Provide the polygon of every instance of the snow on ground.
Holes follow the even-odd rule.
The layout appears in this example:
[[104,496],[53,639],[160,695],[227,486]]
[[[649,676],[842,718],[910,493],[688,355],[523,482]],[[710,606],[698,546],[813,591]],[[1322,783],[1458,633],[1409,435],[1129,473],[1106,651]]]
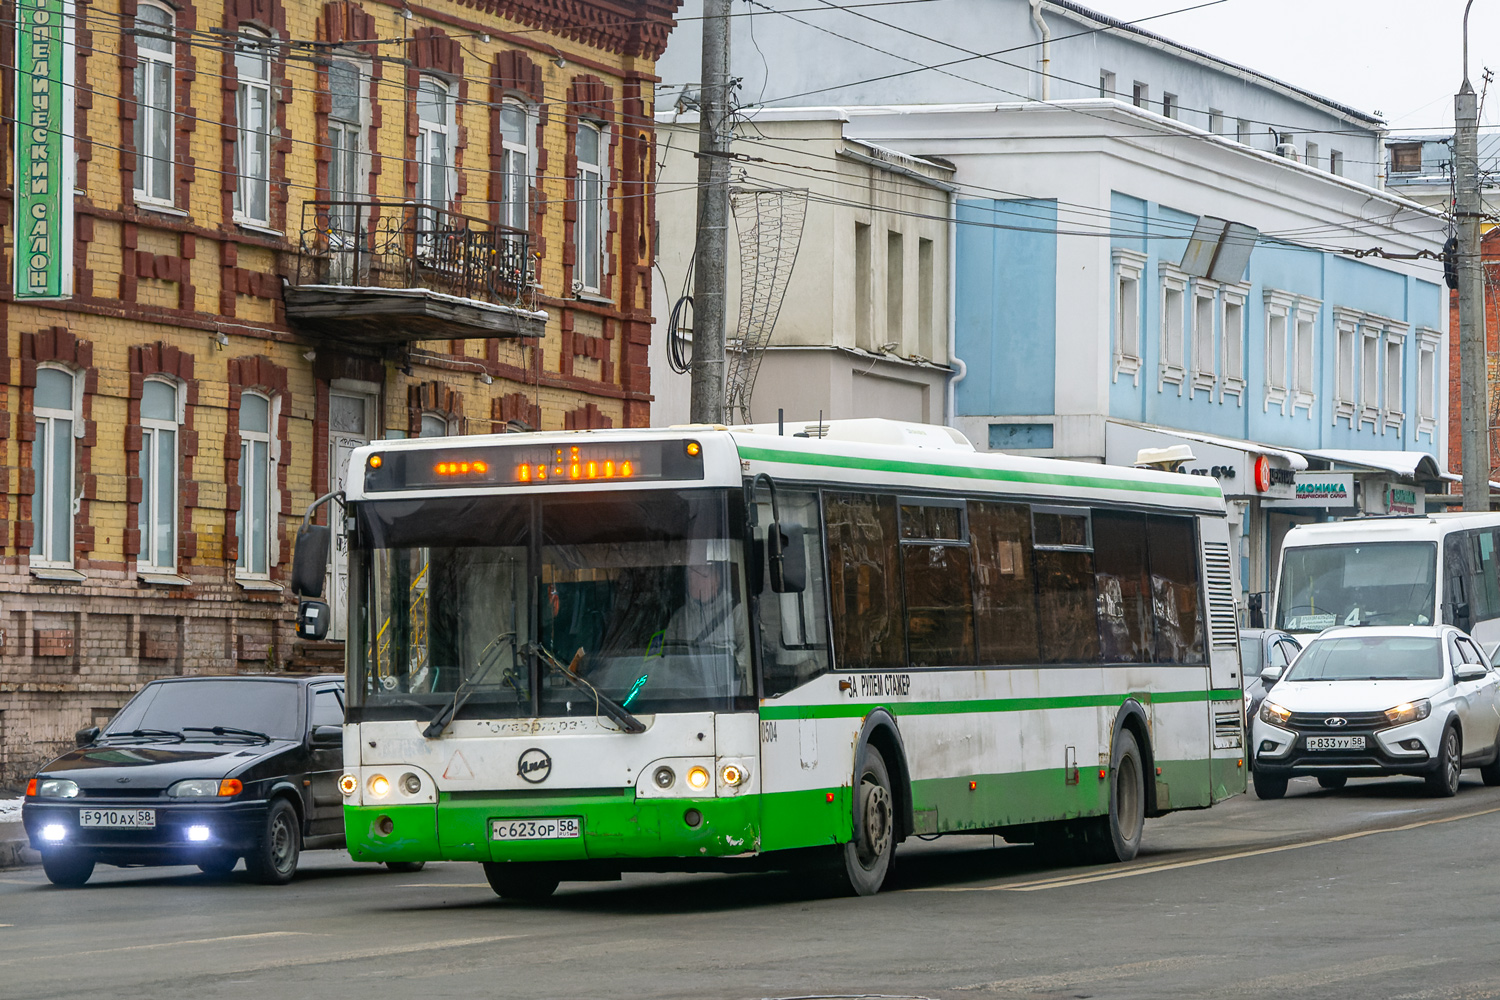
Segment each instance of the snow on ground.
[[21,817],[23,798],[0,799],[0,824],[20,821]]

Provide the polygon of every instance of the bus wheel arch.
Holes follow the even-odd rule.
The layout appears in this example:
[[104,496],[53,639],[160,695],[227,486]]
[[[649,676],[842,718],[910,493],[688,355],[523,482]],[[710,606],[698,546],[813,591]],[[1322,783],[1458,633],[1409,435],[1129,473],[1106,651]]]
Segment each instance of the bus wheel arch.
[[[884,709],[876,709],[866,717],[856,745],[853,775],[863,774],[866,747],[871,746],[878,750],[889,772],[892,792],[895,798],[896,842],[901,842],[914,832],[914,820],[910,772],[902,739],[894,718]],[[858,796],[854,794],[851,809],[852,829],[857,833],[859,826],[859,807]]]
[[1140,755],[1143,774],[1145,818],[1155,818],[1166,814],[1157,807],[1156,768],[1149,719],[1142,704],[1133,698],[1127,700],[1117,713],[1112,730],[1109,750],[1112,759],[1115,744],[1123,731],[1129,731],[1134,738]]

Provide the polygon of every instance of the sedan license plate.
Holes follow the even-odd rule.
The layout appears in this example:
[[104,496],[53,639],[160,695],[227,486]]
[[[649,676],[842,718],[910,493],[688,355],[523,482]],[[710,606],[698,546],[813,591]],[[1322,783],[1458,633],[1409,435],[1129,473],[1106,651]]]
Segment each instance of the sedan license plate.
[[79,823],[81,827],[129,828],[155,829],[155,809],[84,809],[80,811]]
[[1362,750],[1366,748],[1366,738],[1362,736],[1338,736],[1334,737],[1308,737],[1306,741],[1307,749],[1311,751],[1350,750]]
[[492,840],[520,840],[574,839],[581,836],[581,817],[554,817],[550,818],[491,820]]

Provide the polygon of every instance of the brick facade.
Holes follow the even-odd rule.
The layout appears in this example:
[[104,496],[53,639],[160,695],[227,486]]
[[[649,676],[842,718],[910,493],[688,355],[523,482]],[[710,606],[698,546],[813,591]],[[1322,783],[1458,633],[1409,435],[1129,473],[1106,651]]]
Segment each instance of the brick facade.
[[[339,392],[366,392],[373,401],[370,437],[419,433],[424,413],[442,417],[451,433],[646,425],[649,419],[654,126],[654,62],[665,45],[677,0],[546,2],[542,0],[436,0],[421,7],[343,0],[174,0],[172,159],[171,196],[155,203],[137,193],[150,157],[135,147],[134,73],[143,56],[130,23],[150,0],[106,0],[78,8],[88,15],[77,31],[77,160],[75,279],[72,299],[16,302],[12,294],[14,130],[4,129],[5,190],[0,192],[0,324],[8,363],[0,393],[0,787],[14,787],[40,761],[71,743],[74,730],[103,721],[148,679],[190,673],[256,672],[305,666],[291,629],[295,600],[286,587],[296,521],[335,478],[329,458]],[[369,199],[395,203],[414,196],[417,83],[432,73],[456,94],[450,211],[493,222],[500,220],[500,102],[524,100],[534,116],[529,225],[536,270],[535,306],[549,314],[544,337],[431,341],[394,348],[317,336],[288,323],[282,292],[295,275],[307,200],[329,197],[331,97],[327,57],[358,62],[366,85],[362,189]],[[70,564],[35,565],[38,425],[34,411],[38,366],[67,372],[76,380]],[[271,70],[268,223],[254,226],[237,217],[239,88],[234,36],[251,30],[267,37]],[[608,230],[603,295],[572,292],[573,136],[581,114],[609,127]],[[243,392],[271,400],[268,574],[238,576]],[[175,573],[143,569],[151,426],[141,408],[151,381],[164,381],[176,391],[175,492],[165,515],[174,525]],[[6,101],[15,93],[10,69],[0,71]],[[14,49],[13,34],[0,33],[0,57]]]

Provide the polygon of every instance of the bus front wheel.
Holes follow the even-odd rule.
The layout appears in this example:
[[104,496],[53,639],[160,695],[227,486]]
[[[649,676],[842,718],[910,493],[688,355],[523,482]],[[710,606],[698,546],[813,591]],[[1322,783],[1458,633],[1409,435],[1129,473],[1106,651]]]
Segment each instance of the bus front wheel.
[[1110,773],[1109,811],[1107,815],[1075,822],[1073,847],[1080,860],[1098,863],[1124,862],[1132,860],[1138,852],[1143,831],[1145,814],[1144,768],[1138,743],[1130,730],[1122,728],[1114,743]]
[[524,863],[482,863],[486,878],[493,891],[502,898],[533,902],[545,900],[555,892],[560,881],[549,869]]
[[863,766],[855,781],[858,798],[854,839],[842,846],[841,856],[843,873],[838,886],[843,892],[861,896],[873,895],[879,891],[889,871],[894,852],[896,815],[894,794],[887,766],[878,748],[866,745]]

